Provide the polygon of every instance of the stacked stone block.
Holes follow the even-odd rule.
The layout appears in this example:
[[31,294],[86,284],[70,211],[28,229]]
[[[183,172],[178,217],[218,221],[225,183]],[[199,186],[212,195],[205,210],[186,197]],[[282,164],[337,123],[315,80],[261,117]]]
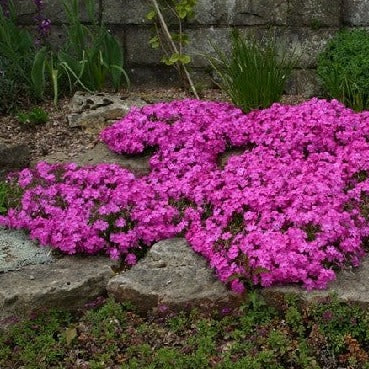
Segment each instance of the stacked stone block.
[[[230,29],[237,28],[246,36],[251,34],[261,37],[273,33],[281,47],[294,50],[298,58],[298,63],[287,89],[289,93],[301,93],[309,96],[319,93],[319,85],[315,72],[317,56],[332,36],[342,27],[362,27],[369,26],[369,0],[198,0],[195,15],[185,27],[190,39],[190,43],[186,50],[193,58],[192,70],[197,79],[204,82],[210,82],[209,65],[206,55],[213,51],[210,42],[226,51],[230,49]],[[149,48],[148,41],[153,33],[152,24],[144,18],[150,7],[150,2],[146,0],[96,0],[97,13],[120,40],[125,50],[126,69],[130,73],[133,85],[137,83],[171,85],[178,83],[178,79],[172,69],[164,66],[160,63],[161,51]],[[55,22],[55,39],[62,38],[62,26],[66,21],[60,0],[45,0],[47,16]],[[32,23],[32,0],[17,0],[21,22],[26,25]],[[83,16],[87,21],[86,11]]]

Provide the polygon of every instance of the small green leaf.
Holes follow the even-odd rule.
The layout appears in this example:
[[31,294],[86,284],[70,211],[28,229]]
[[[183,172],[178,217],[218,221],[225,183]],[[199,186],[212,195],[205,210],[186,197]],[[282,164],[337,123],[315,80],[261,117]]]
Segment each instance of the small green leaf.
[[150,44],[152,48],[158,48],[160,45],[160,41],[158,36],[156,36],[152,37],[149,41],[149,45]]
[[66,341],[67,345],[70,345],[77,336],[77,329],[74,327],[70,327],[66,329],[65,333]]
[[153,20],[157,15],[156,11],[155,10],[151,10],[150,12],[146,14],[146,19],[149,20]]
[[181,55],[178,60],[180,62],[183,64],[187,64],[191,62],[191,57],[188,55]]

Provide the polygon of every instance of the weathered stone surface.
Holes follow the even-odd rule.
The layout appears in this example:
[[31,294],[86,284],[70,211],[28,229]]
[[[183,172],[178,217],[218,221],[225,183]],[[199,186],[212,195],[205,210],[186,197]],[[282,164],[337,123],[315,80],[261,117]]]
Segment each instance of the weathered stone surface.
[[161,65],[145,65],[135,66],[128,69],[129,74],[132,85],[138,86],[142,86],[146,88],[165,87],[176,87],[181,86],[181,82],[178,77],[178,74],[174,68],[163,64]]
[[297,69],[292,72],[290,79],[287,81],[285,90],[287,94],[292,95],[301,95],[306,98],[309,98],[314,96],[318,96],[322,92],[315,69]]
[[145,101],[138,98],[129,98],[115,94],[100,93],[92,94],[85,92],[76,92],[71,101],[70,108],[73,113],[67,116],[70,127],[76,127],[80,126],[85,127],[91,130],[99,132],[103,128],[107,126],[112,121],[120,119],[126,115],[133,106],[141,107],[145,105]]
[[104,294],[108,281],[114,274],[112,268],[113,262],[106,257],[101,257],[93,256],[89,257],[75,256],[66,256],[50,264],[24,266],[21,270],[0,274],[0,321],[10,316],[23,316],[32,311],[42,308],[75,309],[81,307],[87,302],[92,300],[98,296]]
[[154,35],[152,30],[149,28],[144,28],[137,26],[133,27],[129,27],[126,32],[126,59],[129,65],[138,65],[159,64],[161,63],[161,59],[163,55],[161,48],[154,49],[149,45],[149,41],[152,37]]
[[285,25],[287,22],[288,2],[284,0],[229,0],[223,2],[225,7],[228,9],[229,18],[228,20],[230,25],[263,25],[267,24],[272,25]]
[[277,286],[263,289],[262,293],[269,303],[277,304],[285,294],[296,294],[304,301],[308,302],[321,297],[326,297],[332,294],[336,294],[339,299],[345,301],[353,301],[361,304],[365,306],[369,306],[369,257],[366,257],[359,268],[351,268],[338,272],[336,280],[330,284],[326,290],[314,291],[306,291],[301,288],[293,286]]
[[211,27],[204,29],[192,29],[187,32],[191,41],[188,46],[185,47],[185,53],[191,55],[193,63],[196,67],[209,67],[208,55],[215,55],[214,47],[218,48],[225,52],[229,52],[231,48],[231,28],[219,28]]
[[[67,19],[64,9],[62,1],[58,0],[43,0],[44,7],[43,10],[43,15],[47,18],[51,19],[53,24],[57,24],[66,23]],[[23,24],[35,24],[34,18],[36,14],[36,9],[33,1],[25,0],[18,0],[13,3],[15,3],[19,20]],[[79,3],[81,20],[84,22],[88,22],[88,16],[85,5],[86,1],[80,0]],[[95,5],[96,15],[97,17],[100,11],[99,6],[99,0],[95,0]]]
[[29,165],[29,159],[30,161],[29,152],[29,148],[25,145],[21,144],[10,146],[8,146],[0,142],[0,167],[19,168],[25,167]]
[[345,24],[352,26],[369,26],[369,0],[344,0],[343,5],[343,19]]
[[[246,38],[251,37],[255,37],[258,39],[267,39],[274,36],[280,48],[294,53],[298,61],[297,67],[304,68],[312,68],[316,66],[317,55],[321,52],[330,38],[335,34],[336,30],[328,29],[313,30],[309,28],[300,28],[292,29],[281,27],[276,27],[272,29],[261,28],[244,28],[240,30],[242,36]],[[208,55],[215,55],[213,45],[223,51],[229,54],[231,47],[231,32],[229,28],[218,28],[213,27],[205,29],[192,29],[188,31],[191,42],[185,49],[185,52],[192,56],[193,64],[197,67],[209,67]]]
[[106,145],[102,143],[98,143],[94,148],[83,153],[76,157],[71,158],[65,155],[58,153],[51,154],[43,158],[44,161],[51,163],[64,163],[73,162],[79,165],[93,165],[101,163],[114,163],[130,170],[138,175],[146,174],[150,171],[149,162],[151,155],[141,155],[127,156],[114,153],[108,149]]
[[326,26],[337,27],[339,26],[341,18],[341,0],[290,0],[289,4],[288,19],[288,25],[301,27],[302,26],[309,26],[314,29],[319,29]]
[[149,2],[145,0],[103,0],[103,6],[102,13],[104,22],[111,24],[135,24],[137,25],[147,23],[146,16],[150,9]]
[[288,7],[288,2],[284,0],[260,0],[256,1],[252,0],[199,0],[195,8],[195,14],[194,18],[189,20],[190,23],[205,25],[259,25],[272,24],[285,25],[286,23]]
[[304,69],[316,67],[317,59],[318,54],[323,50],[329,39],[333,37],[337,30],[335,29],[325,29],[313,30],[310,28],[293,28],[275,27],[268,29],[264,28],[246,29],[241,30],[241,34],[246,38],[250,36],[254,36],[258,39],[267,39],[271,37],[275,37],[278,46],[281,51],[285,50],[290,53],[293,53],[297,59],[297,68],[304,68]]
[[198,306],[209,303],[215,306],[228,306],[238,302],[239,297],[228,291],[224,285],[216,278],[204,259],[193,251],[184,239],[176,238],[159,242],[151,247],[145,258],[141,260],[129,270],[114,277],[109,281],[107,288],[109,294],[119,301],[131,301],[140,311],[144,313],[161,305],[165,305],[175,309],[186,308],[194,305]]
[[4,229],[0,227],[0,273],[16,270],[28,265],[40,264],[53,262],[54,260],[53,254],[51,249],[44,247],[42,248],[32,241],[29,238],[24,232]]
[[4,177],[9,172],[13,170],[24,168],[29,166],[30,162],[30,152],[29,148],[25,145],[21,144],[10,146],[6,145],[0,141],[0,178]]

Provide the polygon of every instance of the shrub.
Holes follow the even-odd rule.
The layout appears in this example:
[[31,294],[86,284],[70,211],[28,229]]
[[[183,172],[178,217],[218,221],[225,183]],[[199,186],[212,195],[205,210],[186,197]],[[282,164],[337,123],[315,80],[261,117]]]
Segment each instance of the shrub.
[[326,92],[330,97],[338,99],[346,105],[358,111],[369,108],[369,35],[367,31],[362,29],[357,29],[353,30],[344,30],[338,33],[333,39],[329,41],[325,49],[320,55],[318,59],[318,73]]
[[256,109],[269,107],[274,102],[279,101],[283,93],[286,81],[290,74],[296,62],[293,56],[287,57],[285,52],[278,56],[277,44],[274,38],[259,41],[254,38],[246,40],[241,37],[238,31],[232,31],[232,48],[230,57],[218,48],[214,46],[217,56],[208,58],[216,74],[220,80],[219,86],[228,94],[234,104],[238,106],[245,112]]

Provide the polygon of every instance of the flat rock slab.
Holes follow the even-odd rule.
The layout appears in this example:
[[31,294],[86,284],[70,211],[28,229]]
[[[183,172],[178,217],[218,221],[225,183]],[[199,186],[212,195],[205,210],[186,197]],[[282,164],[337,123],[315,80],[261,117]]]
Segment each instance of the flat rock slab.
[[162,305],[175,309],[189,308],[195,306],[200,308],[212,306],[218,308],[232,306],[239,303],[239,297],[226,289],[225,285],[217,279],[204,258],[194,252],[183,238],[175,238],[159,242],[152,246],[145,257],[129,270],[112,278],[109,282],[107,287],[108,293],[120,302],[129,301],[133,303],[139,312],[145,313]]
[[333,294],[336,295],[339,300],[346,301],[355,302],[367,307],[369,307],[369,255],[363,261],[360,267],[343,270],[337,273],[337,279],[329,284],[328,288],[325,290],[320,290],[308,291],[296,286],[278,286],[262,289],[262,293],[268,302],[277,306],[280,304],[281,298],[288,294],[295,294],[299,296],[301,300],[307,303],[320,298],[327,297]]
[[24,232],[4,229],[5,228],[0,228],[0,273],[2,273],[19,269],[27,265],[35,265],[39,264],[50,263],[54,261],[54,257],[50,248],[42,248],[32,241],[29,238]]
[[86,303],[103,294],[106,292],[106,286],[109,280],[114,274],[112,268],[113,262],[106,257],[88,256],[65,256],[51,264],[33,265],[29,265],[17,271],[0,274],[0,323],[10,317],[14,316],[18,316],[22,317],[31,312],[40,309],[46,309],[53,308],[70,310],[80,308]]
[[51,163],[64,163],[73,162],[81,166],[88,165],[94,165],[102,163],[110,163],[117,164],[132,171],[134,173],[138,175],[143,175],[149,173],[150,169],[149,162],[151,155],[140,155],[130,156],[117,154],[109,150],[107,146],[102,143],[98,143],[95,147],[75,157],[71,158],[61,153],[54,153],[43,158],[44,161]]

